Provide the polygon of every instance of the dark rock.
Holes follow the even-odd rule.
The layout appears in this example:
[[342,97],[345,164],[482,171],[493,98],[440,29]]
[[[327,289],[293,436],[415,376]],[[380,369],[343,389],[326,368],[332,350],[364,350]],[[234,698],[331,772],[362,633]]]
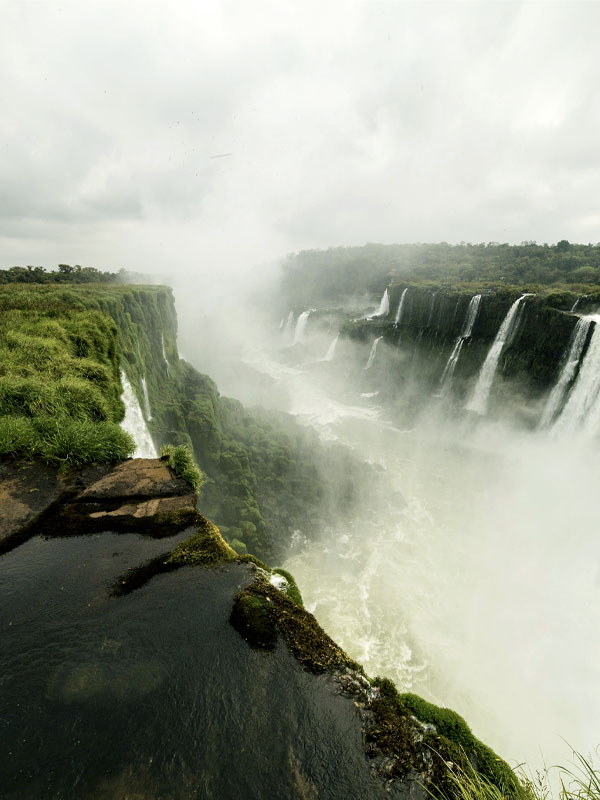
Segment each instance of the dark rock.
[[183,479],[178,477],[165,462],[159,459],[142,459],[138,458],[126,461],[113,468],[105,475],[87,487],[76,497],[76,501],[105,501],[126,498],[153,498],[168,497],[180,495],[189,495],[190,487]]

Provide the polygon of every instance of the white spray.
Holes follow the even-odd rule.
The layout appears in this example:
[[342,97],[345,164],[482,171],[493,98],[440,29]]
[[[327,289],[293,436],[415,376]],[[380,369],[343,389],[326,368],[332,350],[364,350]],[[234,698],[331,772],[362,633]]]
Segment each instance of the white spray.
[[322,360],[327,362],[333,360],[336,348],[339,338],[339,332],[333,340],[329,346],[327,352],[325,356]]
[[303,312],[299,315],[296,325],[294,337],[294,344],[301,343],[304,339],[305,331],[309,316],[310,316],[311,310]]

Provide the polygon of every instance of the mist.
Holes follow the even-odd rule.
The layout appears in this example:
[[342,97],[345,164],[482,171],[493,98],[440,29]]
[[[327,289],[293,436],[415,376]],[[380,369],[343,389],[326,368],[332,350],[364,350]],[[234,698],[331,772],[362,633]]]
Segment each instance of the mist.
[[[587,753],[598,745],[596,721],[600,713],[596,690],[600,651],[595,631],[600,621],[600,556],[593,499],[600,475],[600,459],[592,437],[524,429],[522,401],[515,392],[501,420],[456,409],[447,397],[420,394],[420,408],[405,425],[405,405],[419,390],[419,363],[408,344],[392,347],[380,341],[371,367],[366,369],[373,346],[338,337],[338,312],[312,312],[298,341],[298,313],[286,331],[286,318],[243,302],[193,322],[185,314],[180,338],[194,365],[215,377],[222,391],[248,403],[290,412],[300,424],[317,430],[322,441],[344,443],[357,458],[378,469],[377,486],[353,518],[290,543],[285,565],[299,581],[307,606],[332,637],[371,674],[391,677],[402,691],[413,691],[464,716],[475,733],[515,766],[525,762],[533,769],[565,760],[569,745]],[[393,365],[411,376],[407,384],[397,384],[392,404],[383,377]],[[219,334],[210,340],[210,357],[190,343],[208,329]],[[361,312],[366,317],[377,310],[375,301]]]

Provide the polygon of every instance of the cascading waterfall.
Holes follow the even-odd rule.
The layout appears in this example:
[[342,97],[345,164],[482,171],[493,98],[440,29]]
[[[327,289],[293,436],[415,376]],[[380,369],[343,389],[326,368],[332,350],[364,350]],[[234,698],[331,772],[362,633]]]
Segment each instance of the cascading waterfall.
[[390,305],[389,302],[389,293],[387,288],[386,288],[380,302],[380,304],[376,312],[372,315],[367,318],[372,319],[376,317],[384,316],[388,314]]
[[339,332],[333,340],[329,346],[327,352],[325,356],[322,360],[327,362],[333,360],[337,343],[339,339]]
[[429,311],[427,323],[427,327],[431,326],[433,319],[434,311],[435,307],[435,303],[437,292],[432,292],[431,297],[431,303]]
[[566,360],[557,382],[551,392],[543,412],[540,424],[540,428],[547,428],[555,418],[559,411],[563,406],[565,397],[572,383],[579,365],[584,346],[588,336],[588,332],[592,322],[592,318],[580,318],[576,324],[573,330]]
[[166,354],[164,339],[164,335],[162,333],[161,335],[161,341],[162,353],[163,359],[165,363],[167,371],[167,374],[169,374],[170,365],[168,360]]
[[294,344],[300,343],[304,340],[304,336],[305,330],[311,310],[303,312],[299,315],[296,325],[294,337]]
[[594,435],[598,432],[600,409],[600,315],[594,315],[587,320],[595,323],[591,339],[576,380],[568,399],[553,428],[554,433],[571,433],[580,430],[583,434]]
[[144,414],[147,421],[152,420],[152,416],[151,411],[147,386],[145,378],[141,378],[141,383],[143,392],[144,406]]
[[503,348],[514,332],[519,319],[518,314],[522,301],[532,294],[528,293],[522,295],[512,304],[503,321],[482,367],[471,399],[465,408],[485,416],[490,392]]
[[290,311],[287,318],[283,331],[283,335],[286,340],[291,342],[293,337],[294,323],[294,312]]
[[396,316],[394,321],[395,325],[399,325],[401,320],[406,297],[408,289],[407,286],[403,291],[400,300],[397,311]]
[[384,337],[380,336],[375,339],[372,345],[369,357],[365,367],[365,369],[370,369],[374,361],[376,353],[378,342]]
[[451,354],[446,364],[440,383],[439,396],[447,393],[458,361],[463,344],[472,334],[473,327],[477,316],[481,300],[481,294],[472,297],[469,304],[462,331],[460,335],[457,339]]
[[587,295],[583,295],[585,296],[578,297],[574,304],[573,305],[570,311],[573,313],[575,312],[581,300],[588,296]]
[[121,380],[123,387],[123,391],[122,398],[125,405],[125,417],[121,425],[124,430],[131,434],[135,441],[137,446],[134,456],[145,458],[157,458],[157,452],[153,442],[136,396],[131,385],[124,372],[121,370]]

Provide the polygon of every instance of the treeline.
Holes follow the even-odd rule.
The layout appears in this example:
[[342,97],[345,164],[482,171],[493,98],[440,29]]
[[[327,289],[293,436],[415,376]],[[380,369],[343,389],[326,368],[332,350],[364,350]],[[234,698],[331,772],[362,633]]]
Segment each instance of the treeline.
[[511,284],[568,285],[592,286],[600,284],[600,244],[575,244],[562,240],[554,245],[524,242],[519,245],[500,244],[496,242],[451,245],[446,243],[390,245],[370,244],[360,247],[339,247],[326,250],[311,250],[288,256],[284,262],[283,294],[286,307],[307,307],[317,304],[336,305],[345,300],[381,293],[390,282],[428,280],[450,284],[474,282],[491,282]]
[[79,265],[72,266],[65,264],[59,264],[57,270],[49,270],[40,266],[14,266],[4,270],[0,270],[0,284],[19,283],[39,284],[60,283],[80,284],[85,283],[112,283],[122,281],[121,271],[116,273],[105,272],[92,267],[83,267]]

